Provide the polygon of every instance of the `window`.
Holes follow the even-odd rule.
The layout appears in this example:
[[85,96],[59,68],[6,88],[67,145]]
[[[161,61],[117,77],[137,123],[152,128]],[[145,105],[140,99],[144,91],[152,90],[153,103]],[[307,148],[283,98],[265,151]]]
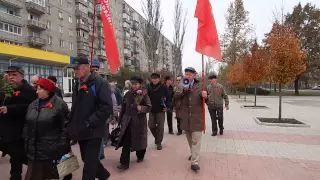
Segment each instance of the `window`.
[[63,0],[59,0],[60,5],[63,5]]
[[18,35],[22,35],[21,27],[7,23],[3,22],[0,21],[0,31],[4,31],[10,33],[16,34]]
[[63,26],[59,25],[58,24],[59,32],[62,33],[63,33]]
[[32,2],[37,4],[43,7],[45,7],[45,0],[26,0],[26,2]]
[[29,14],[28,19],[30,20],[34,20],[39,21],[40,20],[40,16],[32,14]]
[[67,6],[69,10],[72,10],[72,3],[70,2],[68,2],[68,6]]
[[69,49],[72,50],[73,50],[73,43],[70,42],[69,45]]
[[69,36],[73,36],[73,32],[70,28],[69,31]]
[[22,43],[10,41],[6,40],[0,39],[0,42],[14,45],[22,46]]
[[59,19],[63,19],[62,11],[61,13],[59,10]]
[[52,45],[52,37],[48,36],[48,44],[51,45]]
[[60,47],[62,47],[63,49],[64,45],[64,41],[62,40],[60,40]]
[[73,17],[69,16],[69,23],[72,23],[72,18]]
[[19,16],[19,11],[14,9],[12,9],[8,7],[0,5],[0,12],[8,14],[15,16]]
[[47,21],[47,29],[52,29],[52,23],[49,21]]
[[49,6],[47,6],[47,14],[51,14],[51,7]]

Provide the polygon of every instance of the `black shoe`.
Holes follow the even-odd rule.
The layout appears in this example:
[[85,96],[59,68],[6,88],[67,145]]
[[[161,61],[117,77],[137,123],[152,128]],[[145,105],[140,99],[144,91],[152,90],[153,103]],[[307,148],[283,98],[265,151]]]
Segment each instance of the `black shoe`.
[[177,134],[178,136],[183,134],[182,133],[182,132],[179,131]]
[[111,175],[107,170],[106,175],[104,178],[99,178],[99,180],[108,180],[110,177]]
[[100,156],[100,160],[103,160],[105,157],[106,156]]
[[129,169],[129,165],[125,165],[120,163],[117,167],[119,169],[124,170],[128,170]]
[[169,134],[173,135],[174,134],[173,131],[169,131]]
[[1,157],[4,157],[8,154],[4,152],[3,152],[2,153]]
[[196,165],[191,165],[191,169],[196,172],[200,170],[200,168],[198,164],[194,164]]
[[137,163],[140,163],[144,161],[144,159],[137,159]]
[[223,130],[220,130],[219,134],[222,135],[223,135]]
[[214,132],[213,131],[212,136],[217,136],[217,134],[218,133]]
[[78,143],[76,142],[78,141],[72,141],[70,142],[71,146],[72,146]]
[[157,145],[157,150],[162,150],[162,145],[160,144]]
[[190,162],[192,157],[192,156],[190,155],[188,159]]

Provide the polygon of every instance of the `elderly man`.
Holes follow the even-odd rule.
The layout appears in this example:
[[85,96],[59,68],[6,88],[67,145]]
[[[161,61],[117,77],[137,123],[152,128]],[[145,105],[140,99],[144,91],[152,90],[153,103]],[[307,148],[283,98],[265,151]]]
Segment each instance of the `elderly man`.
[[81,156],[84,163],[82,180],[93,180],[97,178],[100,180],[106,180],[110,177],[110,173],[104,168],[99,159],[100,152],[103,141],[103,138],[105,134],[105,126],[106,120],[113,112],[113,106],[111,96],[111,91],[108,82],[96,73],[90,73],[90,66],[87,58],[78,57],[80,58],[75,58],[75,62],[69,65],[69,67],[74,69],[75,75],[77,80],[73,88],[72,105],[69,124],[67,128],[71,139],[79,142]]
[[191,151],[191,156],[188,158],[191,162],[191,169],[195,171],[199,171],[200,169],[199,165],[200,149],[201,149],[202,133],[203,128],[202,123],[202,102],[203,98],[207,99],[207,92],[201,90],[201,83],[195,78],[196,74],[195,68],[189,67],[185,69],[185,73],[182,84],[178,85],[174,95],[174,98],[181,101],[181,110],[180,114],[181,122],[181,127],[186,133],[187,140]]
[[1,103],[3,106],[0,107],[0,150],[10,155],[11,172],[11,176],[10,180],[21,180],[22,168],[22,164],[27,164],[27,158],[24,151],[24,140],[21,138],[24,125],[26,112],[29,105],[32,102],[37,98],[35,90],[32,86],[31,87],[25,79],[24,81],[24,71],[21,67],[17,66],[9,66],[8,70],[7,70],[9,82],[13,88],[13,92],[9,96],[7,95]]
[[39,76],[41,75],[35,74],[37,75],[33,75],[31,79],[31,82],[34,88],[35,87],[37,86],[37,83],[41,77]]

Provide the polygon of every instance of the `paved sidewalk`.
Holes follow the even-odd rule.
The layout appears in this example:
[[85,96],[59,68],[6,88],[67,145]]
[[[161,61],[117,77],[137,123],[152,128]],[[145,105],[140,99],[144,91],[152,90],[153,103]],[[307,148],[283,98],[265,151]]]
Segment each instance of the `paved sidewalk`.
[[[211,124],[208,112],[207,115],[207,133],[203,136],[201,158],[200,165],[202,170],[198,173],[195,173],[190,170],[190,164],[187,159],[190,154],[185,136],[167,135],[167,129],[164,141],[164,147],[162,151],[157,151],[153,143],[153,139],[151,135],[149,137],[149,148],[148,148],[145,161],[141,164],[137,164],[135,154],[132,152],[131,164],[130,169],[124,173],[116,169],[120,156],[121,150],[115,151],[113,147],[109,147],[105,148],[105,152],[106,158],[102,161],[105,166],[112,174],[111,180],[220,180],[320,180],[320,123],[318,114],[315,110],[319,110],[320,104],[320,98],[314,97],[284,97],[284,117],[294,117],[310,125],[310,128],[296,128],[260,126],[253,121],[254,116],[277,117],[278,100],[276,97],[266,98],[258,98],[258,105],[266,105],[271,109],[261,110],[255,110],[241,109],[240,106],[247,102],[241,102],[235,96],[231,100],[231,110],[225,113],[225,134],[221,136],[212,137],[210,128]],[[0,158],[0,180],[8,180],[9,168],[7,159]],[[81,180],[81,170],[74,172],[74,180]],[[75,153],[79,154],[78,146],[73,146]]]

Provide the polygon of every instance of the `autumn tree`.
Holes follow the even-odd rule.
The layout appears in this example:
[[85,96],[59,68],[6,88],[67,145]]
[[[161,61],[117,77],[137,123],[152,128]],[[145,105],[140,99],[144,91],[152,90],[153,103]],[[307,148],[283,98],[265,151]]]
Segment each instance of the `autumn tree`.
[[251,82],[255,84],[255,95],[254,106],[256,106],[257,100],[257,88],[259,83],[266,78],[269,73],[269,61],[268,56],[266,50],[258,45],[257,41],[255,40],[251,48],[250,49],[250,55],[245,59],[243,63],[245,68],[245,73],[251,78],[249,78]]
[[160,39],[161,35],[161,31],[163,26],[163,19],[161,15],[161,0],[145,0],[142,4],[142,10],[144,15],[146,19],[142,19],[141,22],[141,33],[143,37],[144,43],[146,50],[146,54],[148,58],[148,68],[149,72],[155,72],[157,69],[158,64],[160,59],[157,54]]
[[[246,89],[250,83],[251,82],[250,78],[246,72],[245,71],[244,65],[240,63],[239,63],[232,65],[229,72],[228,72],[226,76],[227,82],[231,84],[234,88],[244,87],[245,91],[245,95],[246,93]],[[243,56],[243,61],[247,61],[245,60],[249,57],[247,56]],[[245,101],[246,99],[246,94],[245,96]]]
[[306,71],[298,74],[295,80],[295,94],[299,96],[299,81],[303,79],[306,83],[306,88],[308,88],[308,83],[307,83],[309,79],[317,79],[316,75],[319,73],[320,59],[320,9],[313,5],[308,3],[303,7],[300,2],[298,5],[294,7],[293,12],[287,14],[285,19],[285,23],[292,26],[295,33],[296,33],[297,37],[301,42],[302,48],[305,52],[308,52],[306,59]]
[[282,113],[282,100],[281,89],[283,86],[293,82],[296,78],[296,76],[300,74],[306,70],[305,58],[306,54],[302,51],[300,41],[296,37],[296,35],[291,27],[283,23],[275,22],[270,33],[268,35],[266,41],[269,52],[270,58],[270,68],[271,72],[269,76],[270,80],[275,83],[279,86],[279,113],[278,120],[281,121]]
[[250,35],[252,31],[252,27],[250,23],[248,18],[249,12],[244,9],[243,0],[236,0],[230,3],[228,10],[228,14],[226,16],[226,20],[227,24],[225,29],[225,33],[222,36],[223,54],[223,58],[227,63],[232,65],[241,62],[243,54],[247,53],[251,44]]
[[174,71],[174,75],[181,74],[182,72],[182,54],[184,46],[184,39],[187,25],[187,21],[186,16],[187,16],[187,12],[184,13],[183,9],[182,8],[182,4],[181,0],[175,0],[174,13],[173,23],[174,27],[173,43],[175,48],[173,50],[173,56],[174,62],[173,60]]

